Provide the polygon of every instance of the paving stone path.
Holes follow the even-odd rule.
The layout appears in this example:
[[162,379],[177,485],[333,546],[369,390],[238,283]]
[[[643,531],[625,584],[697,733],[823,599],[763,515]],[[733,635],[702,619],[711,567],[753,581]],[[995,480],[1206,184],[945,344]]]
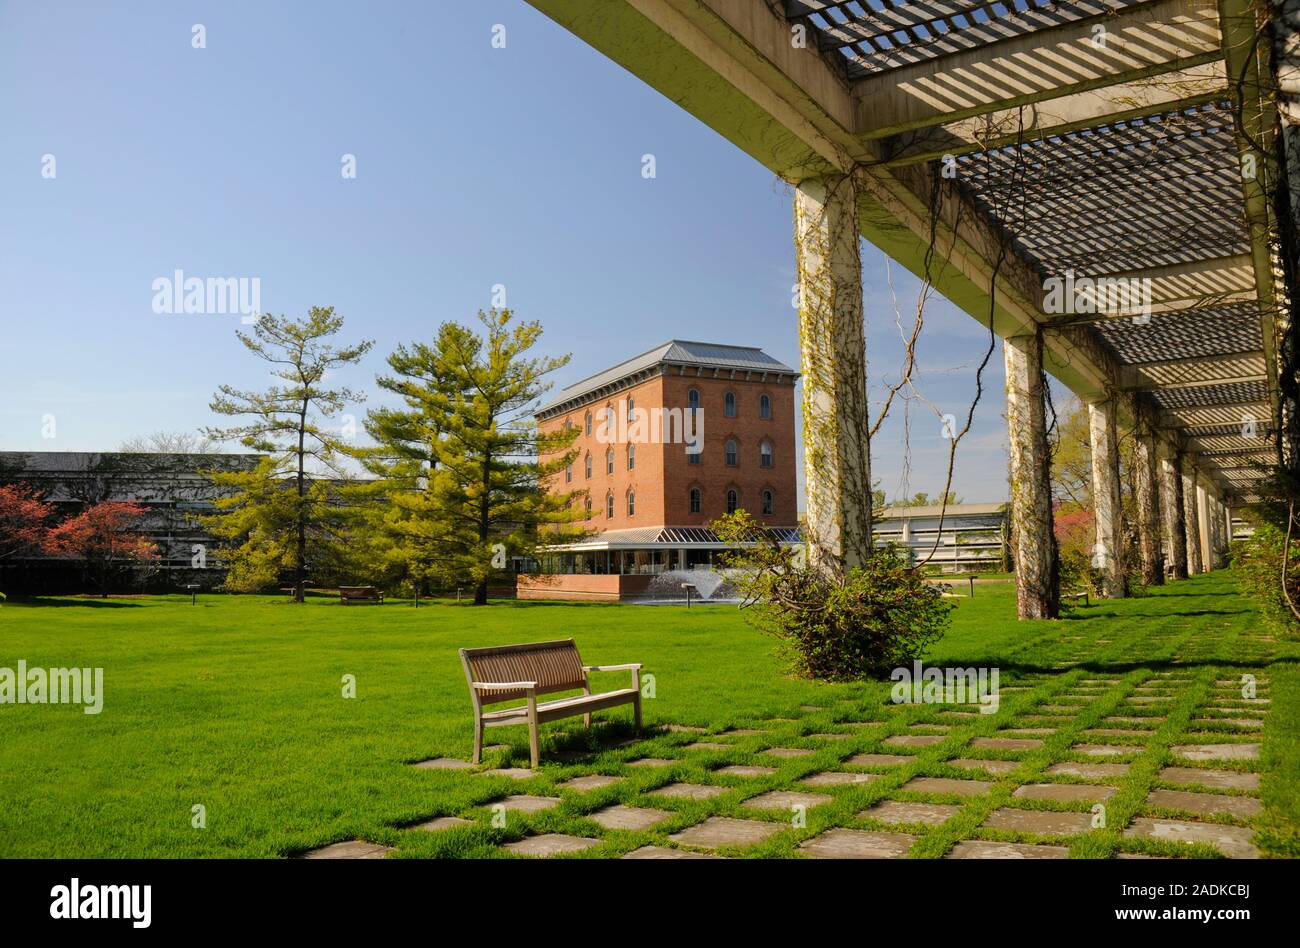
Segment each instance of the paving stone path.
[[[1166,631],[1145,644],[1169,649],[1169,658],[1144,667],[1134,658],[1130,641],[1076,638],[1058,643],[1061,659],[1002,673],[1001,701],[995,714],[955,705],[903,706],[863,699],[788,707],[781,713],[711,728],[704,722],[665,722],[629,739],[624,730],[597,749],[544,753],[540,770],[517,766],[519,747],[498,745],[480,766],[460,757],[437,756],[409,764],[422,781],[469,780],[481,787],[474,805],[410,820],[377,840],[347,839],[302,854],[315,859],[383,858],[413,841],[463,838],[521,857],[688,859],[757,855],[815,858],[1057,859],[1074,855],[1117,858],[1258,857],[1253,826],[1265,813],[1260,794],[1260,757],[1272,701],[1263,667],[1252,668],[1253,684],[1202,664],[1194,634]],[[1267,646],[1249,639],[1254,656]]]

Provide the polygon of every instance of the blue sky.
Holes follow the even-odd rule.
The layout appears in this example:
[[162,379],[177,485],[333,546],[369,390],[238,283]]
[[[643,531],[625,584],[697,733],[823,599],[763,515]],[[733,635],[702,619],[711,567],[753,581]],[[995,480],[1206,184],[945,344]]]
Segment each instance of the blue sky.
[[[0,277],[6,290],[0,304],[0,450],[110,450],[131,435],[217,423],[206,406],[219,383],[262,388],[266,374],[237,342],[238,315],[156,315],[151,281],[169,275],[258,277],[263,310],[301,316],[311,305],[332,305],[347,318],[346,337],[377,340],[371,356],[338,379],[379,399],[372,379],[395,344],[430,337],[442,320],[470,321],[500,283],[518,314],[544,323],[544,350],[574,357],[554,381],[563,385],[674,337],[760,346],[780,359],[798,365],[790,191],[780,180],[688,114],[519,0],[351,3],[147,2],[35,4],[0,2]],[[987,335],[977,322],[935,298],[921,345],[921,389],[942,411],[964,416]],[[888,493],[941,489],[948,445],[931,410],[914,405],[908,453],[900,405],[872,445],[874,472]],[[968,501],[1004,499],[1006,470],[1000,349],[991,360],[975,428],[959,450],[954,488]],[[864,244],[869,370],[877,409],[881,382],[898,374],[902,355],[882,254]],[[914,306],[917,283],[894,265],[895,287],[906,319]],[[340,176],[342,155],[356,155],[356,179]],[[655,155],[657,177],[642,178],[641,156]],[[193,24],[206,28],[206,49],[191,46]],[[504,50],[490,44],[496,23],[506,26]],[[55,156],[56,178],[41,177],[46,154]],[[45,415],[55,416],[55,438],[42,437]]]

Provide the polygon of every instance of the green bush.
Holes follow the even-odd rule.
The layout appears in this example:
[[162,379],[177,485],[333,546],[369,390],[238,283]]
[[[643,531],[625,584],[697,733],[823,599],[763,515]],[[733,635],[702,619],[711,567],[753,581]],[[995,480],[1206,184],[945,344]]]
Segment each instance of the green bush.
[[782,655],[793,673],[801,677],[838,682],[887,677],[890,671],[920,658],[926,648],[946,631],[953,605],[943,599],[939,587],[927,583],[919,571],[908,566],[895,548],[878,550],[867,562],[841,578],[828,577],[802,562],[802,551],[782,546],[741,510],[712,525],[724,542],[748,545],[727,556],[726,565],[736,571],[727,578],[741,593],[750,623],[780,640]]
[[[1281,577],[1285,534],[1277,527],[1268,523],[1258,525],[1252,537],[1232,542],[1230,555],[1242,591],[1258,604],[1265,621],[1275,629],[1295,632],[1300,626],[1290,608],[1283,592]],[[1293,546],[1291,560],[1287,572],[1287,584],[1293,598],[1300,602],[1300,565]]]

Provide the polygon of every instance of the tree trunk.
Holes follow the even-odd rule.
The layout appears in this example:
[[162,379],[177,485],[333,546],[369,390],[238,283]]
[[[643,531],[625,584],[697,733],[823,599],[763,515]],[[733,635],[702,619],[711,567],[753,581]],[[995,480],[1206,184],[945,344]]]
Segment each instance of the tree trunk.
[[[485,548],[489,536],[490,518],[490,471],[492,455],[490,448],[485,451],[482,472],[482,494],[479,507],[479,536],[481,548]],[[478,606],[486,605],[488,601],[488,581],[486,575],[475,588],[473,605]]]
[[304,398],[298,431],[297,472],[297,531],[295,565],[295,581],[294,602],[299,603],[305,602],[305,539],[306,514],[303,502],[305,494],[305,420],[308,401]]

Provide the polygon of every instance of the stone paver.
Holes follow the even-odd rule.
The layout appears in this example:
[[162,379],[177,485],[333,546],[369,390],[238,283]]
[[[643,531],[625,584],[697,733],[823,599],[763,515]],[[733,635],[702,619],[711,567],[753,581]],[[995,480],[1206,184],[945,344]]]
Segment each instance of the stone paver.
[[462,826],[475,825],[474,821],[455,817],[439,817],[412,826],[407,828],[431,832],[446,830]]
[[777,747],[767,749],[761,752],[766,755],[781,758],[791,758],[811,755],[815,753],[813,750],[800,748]]
[[759,735],[767,733],[765,730],[752,728],[737,728],[726,731],[722,736],[730,738],[733,737],[746,737]]
[[669,837],[673,842],[705,848],[744,847],[758,844],[786,828],[786,824],[714,816]]
[[1169,696],[1145,695],[1140,694],[1131,696],[1125,700],[1132,704],[1153,704],[1166,702],[1173,699]]
[[733,749],[733,745],[716,742],[698,741],[685,745],[685,749],[689,751],[721,751]]
[[850,859],[898,858],[904,856],[915,841],[915,837],[907,834],[836,828],[826,831],[800,845],[799,850],[811,858]]
[[504,777],[519,780],[530,779],[537,776],[537,772],[527,768],[496,768],[480,772],[479,776],[489,776]]
[[1048,800],[1060,802],[1086,802],[1090,803],[1101,802],[1110,798],[1118,789],[1114,787],[1076,784],[1038,783],[1023,785],[1015,790],[1012,796],[1023,799]]
[[593,774],[571,778],[556,784],[561,788],[581,792],[585,792],[603,788],[621,782],[624,777]]
[[1260,744],[1256,743],[1246,744],[1211,744],[1175,745],[1171,749],[1174,754],[1189,760],[1201,761],[1216,760],[1257,760],[1259,755]]
[[1164,819],[1136,818],[1123,836],[1134,838],[1145,838],[1186,843],[1200,842],[1211,845],[1224,855],[1233,858],[1258,858],[1258,852],[1252,843],[1253,833],[1250,829],[1226,825]]
[[962,796],[977,796],[986,792],[994,785],[990,782],[977,780],[943,778],[939,777],[915,777],[900,788],[903,790],[923,793],[946,794],[954,794]]
[[1155,725],[1163,722],[1168,719],[1164,716],[1152,715],[1154,716],[1109,716],[1102,719],[1103,723],[1121,725]]
[[635,760],[628,762],[627,766],[636,767],[662,767],[672,765],[679,762],[675,760],[660,758],[640,758]]
[[693,726],[688,726],[676,724],[668,724],[663,727],[668,731],[674,733],[693,733],[700,734],[707,733],[708,728]]
[[1057,728],[1053,727],[1040,727],[1034,726],[1026,727],[1010,725],[1004,728],[1007,732],[1017,734],[1032,734],[1049,735],[1057,732]]
[[1104,779],[1123,776],[1127,774],[1131,765],[1125,763],[1121,764],[1111,763],[1085,763],[1064,762],[1050,765],[1045,772],[1051,775],[1064,775],[1080,777],[1091,779]]
[[679,782],[646,792],[650,794],[675,798],[698,799],[707,799],[727,792],[727,788],[716,786]]
[[1149,792],[1146,802],[1150,805],[1190,811],[1200,814],[1222,814],[1248,820],[1262,811],[1262,804],[1255,797],[1231,796],[1220,794],[1156,789]]
[[533,813],[554,808],[562,801],[557,797],[546,797],[522,794],[515,794],[487,804],[491,808],[500,807],[508,811],[514,811],[528,813]]
[[1138,730],[1119,728],[1091,728],[1083,731],[1083,736],[1090,738],[1125,737],[1144,739],[1152,737],[1152,731],[1146,730]]
[[994,760],[971,758],[959,758],[946,761],[947,764],[964,769],[973,769],[978,768],[994,774],[1005,774],[1017,769],[1021,766],[1020,761]]
[[503,848],[518,855],[544,857],[585,850],[600,843],[599,839],[587,838],[555,833],[527,837],[522,840],[505,844]]
[[1041,748],[1044,742],[1039,739],[995,738],[982,738],[975,738],[971,743],[971,748],[980,749],[1015,751],[1022,751],[1033,750]]
[[832,733],[816,733],[807,736],[811,738],[823,740],[842,740],[851,738],[855,735],[850,734]]
[[644,830],[673,815],[669,811],[618,804],[609,806],[586,816],[606,829],[638,831]]
[[1264,724],[1262,719],[1217,717],[1217,718],[1194,718],[1191,723],[1198,726],[1211,725],[1217,724],[1230,726],[1235,728],[1251,730],[1260,730]]
[[896,735],[886,738],[882,743],[893,746],[907,746],[914,747],[927,746],[939,743],[946,739],[946,735]]
[[988,828],[1049,835],[1065,835],[1085,832],[1091,829],[1092,817],[1090,813],[1054,812],[1035,810],[1026,810],[1004,807],[992,812],[982,825]]
[[1173,783],[1204,786],[1219,789],[1257,790],[1259,786],[1259,774],[1169,766],[1162,769],[1159,774],[1160,779]]
[[1143,748],[1136,746],[1082,743],[1071,746],[1072,751],[1095,757],[1121,756],[1140,753]]
[[646,845],[625,854],[619,858],[626,859],[716,859],[723,858],[713,854],[693,852],[652,845]]
[[832,771],[823,771],[797,781],[804,786],[817,787],[862,784],[881,779],[883,775],[871,773],[856,773]]
[[857,819],[871,819],[892,824],[915,824],[938,825],[944,823],[960,810],[959,806],[946,804],[922,803],[886,800],[858,813]]
[[958,843],[945,858],[954,859],[1061,859],[1068,858],[1069,851],[1067,847],[988,841],[966,840]]
[[454,758],[440,757],[423,760],[410,765],[418,769],[443,770],[469,769],[477,766],[467,761]]
[[777,772],[777,768],[751,765],[730,765],[717,769],[716,773],[749,778],[767,776]]
[[906,756],[871,753],[862,753],[849,758],[845,763],[854,766],[870,767],[893,766],[912,762],[914,758]]
[[795,807],[810,809],[822,804],[830,802],[833,798],[825,794],[785,790],[774,790],[756,796],[743,802],[741,806],[748,809],[779,810],[790,811]]
[[309,859],[384,859],[393,848],[358,839],[333,844],[307,852],[300,858]]

